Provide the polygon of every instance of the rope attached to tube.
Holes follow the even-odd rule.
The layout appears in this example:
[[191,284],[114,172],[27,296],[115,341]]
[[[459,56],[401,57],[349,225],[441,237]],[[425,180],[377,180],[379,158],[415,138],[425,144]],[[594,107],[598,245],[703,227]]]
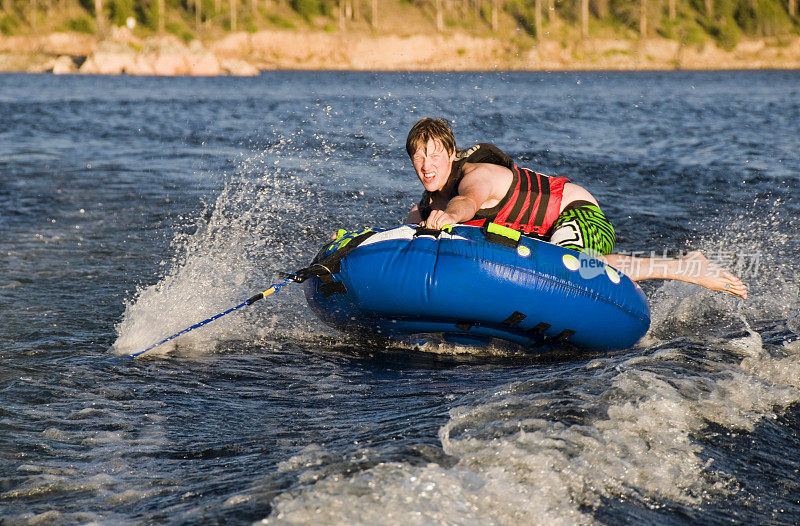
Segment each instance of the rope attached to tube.
[[281,274],[286,278],[281,282],[272,284],[268,289],[225,311],[199,322],[164,339],[139,352],[127,355],[128,358],[133,359],[157,347],[193,330],[203,326],[243,307],[248,306],[272,294],[277,292],[284,286],[291,282],[299,282],[297,274]]

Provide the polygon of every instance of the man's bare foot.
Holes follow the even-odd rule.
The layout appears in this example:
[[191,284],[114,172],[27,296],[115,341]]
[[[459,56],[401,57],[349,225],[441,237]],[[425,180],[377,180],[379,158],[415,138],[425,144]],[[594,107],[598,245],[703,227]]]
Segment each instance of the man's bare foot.
[[725,270],[718,265],[710,261],[699,251],[692,251],[680,259],[679,269],[675,277],[678,279],[699,285],[709,289],[726,292],[747,299],[747,288],[741,280],[733,274]]

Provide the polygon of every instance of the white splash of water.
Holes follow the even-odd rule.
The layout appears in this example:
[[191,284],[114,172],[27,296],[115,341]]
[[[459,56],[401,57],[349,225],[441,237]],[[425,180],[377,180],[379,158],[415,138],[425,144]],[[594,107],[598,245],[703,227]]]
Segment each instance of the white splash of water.
[[[118,354],[137,352],[166,337],[239,304],[251,296],[266,289],[276,278],[275,272],[297,264],[302,249],[288,233],[302,223],[304,210],[302,194],[307,191],[305,185],[299,183],[299,177],[273,168],[266,163],[267,155],[255,155],[239,164],[239,174],[227,183],[213,205],[199,222],[193,235],[177,235],[173,243],[176,254],[165,275],[159,282],[139,290],[131,301],[127,302],[123,318],[117,327],[118,337],[112,349]],[[196,352],[203,352],[214,348],[217,342],[230,339],[258,339],[264,323],[275,322],[262,314],[255,323],[251,315],[238,311],[149,351],[148,355],[164,354],[178,347]],[[280,310],[281,298],[270,297],[270,311]]]

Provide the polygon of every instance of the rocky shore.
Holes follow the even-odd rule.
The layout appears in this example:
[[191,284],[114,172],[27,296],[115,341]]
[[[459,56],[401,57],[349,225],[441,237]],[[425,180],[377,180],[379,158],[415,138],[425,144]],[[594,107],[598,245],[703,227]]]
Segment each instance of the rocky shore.
[[172,76],[181,75],[213,76],[220,75],[256,75],[260,71],[243,57],[236,55],[215,54],[196,40],[187,45],[173,35],[143,39],[135,37],[127,28],[115,28],[107,39],[100,40],[88,35],[73,33],[54,33],[44,36],[0,37],[0,71],[51,72],[57,74],[116,74]]
[[375,35],[367,33],[273,30],[250,33],[233,33],[219,39],[202,42],[196,40],[186,44],[172,35],[140,39],[125,28],[116,28],[104,39],[77,33],[54,33],[42,36],[0,37],[0,71],[51,72],[57,74],[202,75],[256,75],[261,71],[279,69],[384,70],[629,70],[800,68],[800,36],[771,39],[743,40],[731,51],[722,50],[711,42],[689,46],[670,40],[655,38],[642,41],[594,38],[568,44],[547,39],[525,46],[494,38],[455,33],[447,35]]

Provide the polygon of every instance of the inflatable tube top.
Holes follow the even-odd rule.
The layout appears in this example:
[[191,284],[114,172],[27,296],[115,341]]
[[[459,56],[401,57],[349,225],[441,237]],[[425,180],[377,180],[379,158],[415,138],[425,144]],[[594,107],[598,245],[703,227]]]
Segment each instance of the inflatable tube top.
[[383,231],[366,231],[360,234],[340,232],[337,239],[323,248],[309,268],[304,288],[308,304],[325,323],[344,331],[403,340],[410,336],[434,336],[458,343],[481,344],[496,338],[520,344],[529,352],[539,352],[566,344],[595,351],[606,351],[631,347],[646,333],[650,322],[649,306],[641,289],[626,276],[600,261],[581,253],[528,237],[494,233],[480,227],[459,225],[446,232],[406,225]]

